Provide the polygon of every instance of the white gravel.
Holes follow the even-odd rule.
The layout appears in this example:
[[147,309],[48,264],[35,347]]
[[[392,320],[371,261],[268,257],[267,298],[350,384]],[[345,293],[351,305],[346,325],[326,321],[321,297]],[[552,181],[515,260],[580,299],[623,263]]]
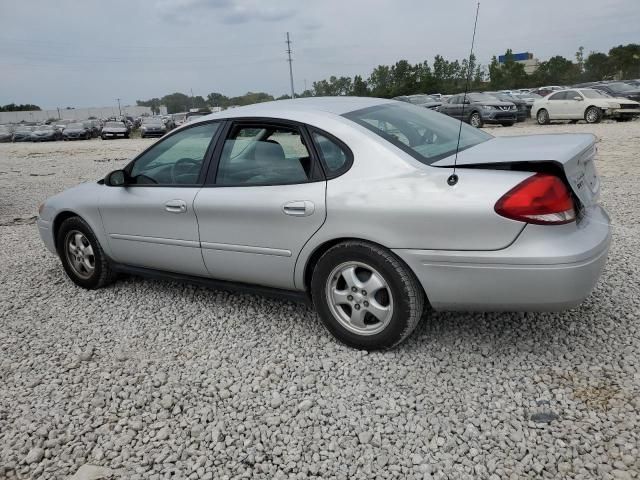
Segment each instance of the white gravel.
[[603,179],[603,201],[616,225],[609,263],[595,292],[579,309],[557,314],[470,314],[432,313],[406,343],[390,352],[369,354],[340,346],[322,329],[313,312],[297,304],[179,284],[129,278],[101,291],[83,291],[66,279],[57,259],[44,250],[31,219],[42,199],[80,181],[98,178],[150,143],[151,139],[41,144],[0,144],[0,478],[66,479],[82,468],[75,478],[164,479],[298,478],[349,479],[392,478],[478,479],[567,478],[640,479],[640,228],[640,121],[626,124],[526,126],[489,129],[496,135],[552,132],[593,132],[601,139],[599,169]]

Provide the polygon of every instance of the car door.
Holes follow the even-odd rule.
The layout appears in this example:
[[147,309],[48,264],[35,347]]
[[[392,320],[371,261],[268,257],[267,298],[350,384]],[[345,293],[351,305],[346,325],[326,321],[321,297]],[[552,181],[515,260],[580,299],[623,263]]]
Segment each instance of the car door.
[[565,96],[565,92],[563,91],[551,95],[548,99],[546,107],[549,113],[550,119],[561,119],[566,118],[565,106],[564,104]]
[[566,116],[563,118],[572,119],[583,119],[584,117],[585,104],[584,100],[582,96],[578,91],[574,90],[569,90],[565,92],[564,107],[564,111],[566,112]]
[[99,201],[99,207],[114,261],[129,265],[185,274],[207,276],[200,248],[198,226],[193,202],[204,181],[207,161],[213,151],[213,140],[221,124],[217,122],[210,122],[183,129],[162,139],[140,155],[125,168],[126,184],[120,187],[105,187]]
[[299,253],[304,245],[324,222],[326,217],[325,200],[326,181],[307,132],[302,126],[275,120],[238,120],[228,123],[224,138],[216,149],[216,168],[210,170],[206,185],[197,195],[194,206],[199,222],[202,253],[206,267],[213,278],[290,289],[294,288],[294,267]]

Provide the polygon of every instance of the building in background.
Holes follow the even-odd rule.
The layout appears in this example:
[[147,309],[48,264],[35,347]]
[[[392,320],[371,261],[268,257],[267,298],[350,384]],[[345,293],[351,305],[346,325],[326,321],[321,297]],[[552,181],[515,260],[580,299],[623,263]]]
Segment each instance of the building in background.
[[[119,117],[120,115],[136,117],[142,116],[153,115],[150,107],[136,106],[122,106],[120,107],[116,106],[83,108],[61,109],[30,111],[0,112],[0,124],[27,122],[44,122],[52,118],[58,119],[79,120],[85,120],[91,117],[102,119],[113,117]],[[166,106],[160,106],[160,115],[167,115]]]
[[[538,59],[534,57],[532,53],[528,52],[521,53],[515,53],[511,55],[513,60],[518,63],[523,64],[526,74],[531,74],[535,72],[539,66],[540,63]],[[505,63],[507,58],[506,55],[501,55],[498,57],[498,61],[501,65]]]

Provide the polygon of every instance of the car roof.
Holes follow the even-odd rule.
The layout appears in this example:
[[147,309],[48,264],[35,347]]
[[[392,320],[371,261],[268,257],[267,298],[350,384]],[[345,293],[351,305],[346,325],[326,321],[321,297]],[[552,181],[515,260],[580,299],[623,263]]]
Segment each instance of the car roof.
[[214,113],[198,118],[198,122],[213,119],[243,117],[281,117],[289,111],[302,112],[322,112],[337,115],[341,115],[349,112],[383,104],[396,102],[392,100],[370,97],[359,97],[337,96],[335,97],[312,97],[265,102],[226,110],[221,112]]

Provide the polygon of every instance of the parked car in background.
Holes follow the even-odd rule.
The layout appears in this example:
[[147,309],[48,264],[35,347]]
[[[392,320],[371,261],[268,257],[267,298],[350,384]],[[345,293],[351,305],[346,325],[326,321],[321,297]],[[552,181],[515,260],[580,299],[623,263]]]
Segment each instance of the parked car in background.
[[162,121],[165,125],[167,129],[168,132],[176,127],[176,125],[171,115],[165,115],[161,117]]
[[486,124],[499,124],[503,126],[512,126],[517,120],[517,106],[512,102],[506,102],[498,99],[491,94],[473,92],[466,95],[460,94],[452,96],[448,102],[442,104],[439,109],[439,112],[464,121],[475,127],[479,128]]
[[101,137],[104,140],[111,138],[119,138],[117,137],[125,138],[129,138],[129,130],[124,122],[110,121],[105,123],[104,127],[102,128]]
[[563,87],[559,86],[543,86],[545,87],[540,87],[536,89],[532,90],[532,93],[535,93],[543,97],[544,97],[553,92],[554,91],[558,91],[563,89]]
[[88,140],[92,138],[92,133],[90,129],[84,123],[78,122],[67,124],[62,133],[63,135],[63,140]]
[[623,82],[608,82],[606,83],[599,83],[591,86],[591,88],[604,91],[613,97],[621,98],[622,97],[635,101],[640,101],[640,88],[628,84]]
[[91,137],[94,138],[98,137],[100,132],[100,128],[95,120],[86,120],[81,122],[90,133]]
[[583,89],[571,89],[555,92],[542,99],[535,102],[532,109],[532,115],[540,125],[544,125],[556,120],[568,120],[576,122],[583,119],[588,123],[599,123],[603,118],[608,117],[624,121],[640,116],[640,103],[624,98],[615,98],[605,94],[593,88],[585,88]]
[[14,142],[22,142],[31,141],[31,134],[35,128],[35,127],[27,125],[17,125],[13,133],[12,140]]
[[14,129],[11,125],[0,125],[0,142],[11,142],[12,140]]
[[418,106],[435,110],[439,108],[442,103],[440,100],[433,97],[429,95],[423,94],[414,94],[416,95],[411,95],[394,97],[393,100],[404,101]]
[[30,138],[32,142],[49,141],[54,141],[62,139],[62,133],[60,130],[56,129],[54,125],[42,125],[35,127],[31,134],[31,138]]
[[[201,119],[171,133],[101,181],[84,183],[47,199],[39,209],[37,228],[47,249],[59,257],[67,276],[81,288],[97,289],[115,280],[118,272],[154,275],[221,286],[256,285],[310,301],[328,330],[344,343],[362,349],[386,349],[405,341],[418,324],[427,305],[435,310],[522,311],[557,311],[577,306],[591,293],[605,265],[611,239],[610,219],[598,203],[600,184],[594,165],[596,156],[595,138],[592,134],[515,136],[497,138],[430,110],[399,102],[376,98],[316,97],[251,105]],[[461,179],[453,189],[446,184],[457,162]],[[214,162],[210,151],[219,152]]]
[[485,92],[494,96],[499,100],[512,103],[516,105],[517,110],[516,114],[517,122],[524,122],[530,115],[530,108],[526,101],[518,97],[516,92],[514,90],[512,93],[494,92]]
[[147,117],[143,119],[142,124],[140,128],[140,133],[142,138],[151,137],[158,137],[162,136],[167,132],[167,128],[160,117]]

